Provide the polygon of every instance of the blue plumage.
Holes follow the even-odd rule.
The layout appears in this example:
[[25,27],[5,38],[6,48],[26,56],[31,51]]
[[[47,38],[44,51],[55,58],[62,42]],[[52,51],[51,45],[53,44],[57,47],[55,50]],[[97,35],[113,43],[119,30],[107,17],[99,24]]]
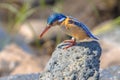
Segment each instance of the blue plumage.
[[81,22],[75,21],[74,24],[83,29],[89,37],[97,40],[99,39],[97,38],[92,34],[87,26]]
[[67,17],[70,17],[74,22],[74,24],[81,28],[86,32],[89,37],[97,40],[99,39],[93,35],[90,31],[90,30],[84,23],[80,22],[75,18],[70,16]]
[[66,17],[66,16],[60,13],[55,13],[51,15],[50,15],[47,20],[47,24],[51,25],[52,23],[59,20],[59,21],[63,21]]
[[68,16],[67,17],[63,14],[59,13],[55,13],[51,15],[50,15],[47,20],[47,24],[50,25],[52,25],[55,21],[62,22],[63,21],[68,17],[72,20],[73,20],[73,24],[84,30],[87,35],[91,38],[98,40],[99,39],[92,34],[87,26],[81,22],[80,23],[77,19],[70,16]]
[[93,35],[90,31],[88,27],[83,23],[78,21],[77,19],[70,16],[66,16],[63,14],[59,13],[55,13],[51,15],[50,15],[47,20],[47,24],[49,24],[47,26],[40,35],[40,39],[52,26],[58,25],[62,26],[59,28],[63,29],[64,32],[69,35],[73,37],[72,38],[71,40],[67,40],[64,42],[69,42],[70,44],[63,49],[66,49],[76,44],[76,40],[82,40],[92,38],[98,40],[98,38]]

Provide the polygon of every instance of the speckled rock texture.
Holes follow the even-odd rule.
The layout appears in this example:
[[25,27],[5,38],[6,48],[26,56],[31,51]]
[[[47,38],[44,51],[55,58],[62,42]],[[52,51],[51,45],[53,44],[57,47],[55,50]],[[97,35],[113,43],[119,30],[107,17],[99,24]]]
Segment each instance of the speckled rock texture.
[[[67,45],[69,44],[65,44],[63,43],[58,45],[56,49],[53,53],[53,54],[46,67],[46,71],[49,72],[50,78],[52,80],[98,80],[99,78],[99,61],[100,63],[99,59],[101,54],[101,49],[98,43],[99,42],[93,41],[89,42],[82,42],[78,44],[77,45],[72,47],[65,50],[63,48]],[[39,79],[44,80],[45,80],[46,77],[43,77],[47,75],[46,74],[42,74],[41,78]]]
[[0,80],[39,80],[39,77],[40,73],[33,73],[35,74],[31,74],[19,75],[15,75],[2,78],[0,78]]
[[[53,53],[51,58],[48,63],[45,69],[45,72],[41,73],[39,75],[37,74],[32,76],[33,75],[26,75],[17,76],[17,79],[16,76],[13,76],[12,79],[10,75],[10,79],[0,79],[1,80],[99,80],[99,63],[100,63],[99,59],[101,55],[101,48],[98,42],[96,41],[91,41],[87,42],[81,42],[72,47],[71,47],[67,49],[62,49],[70,43],[63,43],[59,44]],[[33,78],[26,78],[26,76],[31,76],[29,77],[33,76],[31,77]],[[38,75],[38,79],[36,79],[36,76]],[[24,79],[25,78],[27,79]]]
[[120,65],[113,65],[115,66],[111,66],[105,69],[101,70],[100,71],[100,80],[120,80]]

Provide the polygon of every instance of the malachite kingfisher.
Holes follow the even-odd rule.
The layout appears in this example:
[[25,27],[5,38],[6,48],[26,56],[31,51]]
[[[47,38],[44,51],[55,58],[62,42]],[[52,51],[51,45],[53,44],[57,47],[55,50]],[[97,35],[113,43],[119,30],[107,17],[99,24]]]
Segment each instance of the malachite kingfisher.
[[60,13],[54,13],[48,17],[47,22],[47,26],[44,30],[40,35],[40,38],[52,27],[56,25],[60,25],[60,27],[62,30],[63,31],[67,34],[73,37],[72,38],[71,40],[67,40],[63,41],[66,42],[71,43],[69,45],[64,48],[66,49],[76,44],[76,40],[81,40],[79,41],[86,39],[93,39],[98,40],[98,38],[93,35],[90,31],[88,27],[83,23],[78,21],[77,19],[70,16],[65,16],[64,14]]

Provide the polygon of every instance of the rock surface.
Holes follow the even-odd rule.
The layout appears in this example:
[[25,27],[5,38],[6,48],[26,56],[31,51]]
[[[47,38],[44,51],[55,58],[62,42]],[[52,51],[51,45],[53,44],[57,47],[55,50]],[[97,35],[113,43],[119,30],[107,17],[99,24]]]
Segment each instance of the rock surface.
[[120,65],[114,65],[116,66],[112,66],[107,68],[100,71],[100,80],[120,80]]
[[0,79],[1,80],[39,80],[39,78],[40,74],[38,73],[34,74],[36,73],[32,74],[22,75],[18,75],[6,77]]
[[53,53],[51,58],[48,63],[46,67],[45,72],[36,74],[20,75],[11,76],[3,78],[0,79],[1,80],[99,80],[99,61],[100,63],[99,59],[101,54],[101,48],[98,42],[96,41],[91,41],[89,42],[83,42],[79,43],[76,45],[72,47],[65,50],[66,49],[62,49],[66,46],[67,46],[67,42],[66,44],[63,43],[59,44]]
[[[100,35],[100,40],[101,38],[100,42],[102,49],[102,53],[100,61],[101,61],[100,66],[103,70],[104,69],[114,65],[120,65],[120,57],[119,59],[120,53],[120,26],[112,25],[113,28],[109,31],[107,31],[103,34]],[[108,24],[110,24],[110,22],[107,23]],[[106,23],[105,24],[102,25],[106,25]]]
[[49,57],[50,56],[45,56],[41,55],[40,57],[37,57],[24,51],[20,46],[14,43],[12,43],[10,44],[3,48],[5,49],[1,50],[0,55],[0,76],[4,76],[16,74],[25,74],[32,73],[41,72],[43,69],[45,65],[46,62],[47,64]]

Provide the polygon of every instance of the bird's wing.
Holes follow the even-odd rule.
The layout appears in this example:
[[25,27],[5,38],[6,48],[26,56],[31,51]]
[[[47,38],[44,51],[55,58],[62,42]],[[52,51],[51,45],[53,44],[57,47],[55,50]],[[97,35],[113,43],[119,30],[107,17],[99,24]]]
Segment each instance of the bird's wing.
[[76,18],[70,17],[73,21],[75,23],[73,24],[81,28],[86,32],[88,36],[94,39],[98,40],[98,38],[96,37],[91,33],[89,28],[83,23],[78,21]]

